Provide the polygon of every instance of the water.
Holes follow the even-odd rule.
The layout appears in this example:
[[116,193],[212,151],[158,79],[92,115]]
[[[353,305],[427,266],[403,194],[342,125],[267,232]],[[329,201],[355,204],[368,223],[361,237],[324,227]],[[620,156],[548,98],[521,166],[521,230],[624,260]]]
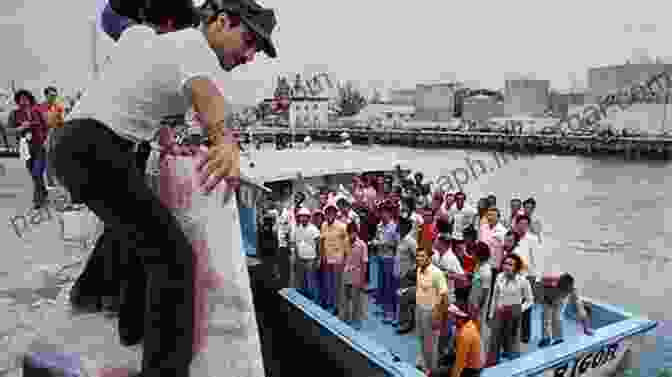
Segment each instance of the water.
[[[421,150],[399,147],[375,147],[396,152],[399,159],[406,160],[412,168],[422,170],[428,179],[443,175],[452,176],[455,169],[463,168],[470,171],[466,157],[480,176],[463,185],[466,194],[475,200],[491,193],[497,195],[499,208],[508,216],[508,200],[514,196],[523,199],[532,196],[537,200],[537,211],[544,224],[543,269],[572,272],[580,284],[581,294],[625,308],[634,314],[640,314],[661,322],[655,336],[651,338],[642,359],[643,369],[641,376],[654,376],[657,368],[672,368],[672,322],[667,310],[671,309],[670,302],[662,298],[672,295],[672,286],[666,276],[672,272],[672,232],[665,227],[668,210],[672,210],[672,196],[666,195],[666,190],[672,183],[669,163],[627,162],[617,159],[600,160],[580,157],[544,155],[522,157],[498,165],[491,152],[448,150]],[[478,160],[487,165],[487,173],[482,175]]]

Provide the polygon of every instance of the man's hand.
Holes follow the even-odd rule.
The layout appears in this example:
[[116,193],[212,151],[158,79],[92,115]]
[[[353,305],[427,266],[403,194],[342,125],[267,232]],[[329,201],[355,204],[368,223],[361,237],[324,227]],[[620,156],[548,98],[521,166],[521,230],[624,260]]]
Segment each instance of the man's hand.
[[207,152],[207,157],[200,161],[197,168],[200,174],[200,183],[206,194],[210,193],[222,180],[226,179],[230,189],[237,189],[240,177],[240,152],[237,143],[226,140],[210,147]]

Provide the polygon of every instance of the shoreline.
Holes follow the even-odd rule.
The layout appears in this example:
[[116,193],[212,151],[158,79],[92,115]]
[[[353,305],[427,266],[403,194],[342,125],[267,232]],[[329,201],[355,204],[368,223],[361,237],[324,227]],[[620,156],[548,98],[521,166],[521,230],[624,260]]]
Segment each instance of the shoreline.
[[[459,149],[484,150],[519,153],[591,156],[616,156],[628,161],[645,160],[672,160],[672,137],[663,136],[653,137],[630,137],[616,136],[610,137],[584,136],[540,135],[523,134],[518,135],[499,133],[439,131],[396,130],[326,129],[304,128],[294,130],[295,141],[299,142],[309,135],[314,142],[336,143],[341,141],[340,135],[344,132],[348,133],[353,144],[358,145],[389,145],[427,149]],[[263,128],[252,131],[254,139],[262,138],[263,142],[274,142],[279,137],[292,138],[292,131],[285,128]],[[248,131],[239,131],[242,140],[246,142],[249,138]]]

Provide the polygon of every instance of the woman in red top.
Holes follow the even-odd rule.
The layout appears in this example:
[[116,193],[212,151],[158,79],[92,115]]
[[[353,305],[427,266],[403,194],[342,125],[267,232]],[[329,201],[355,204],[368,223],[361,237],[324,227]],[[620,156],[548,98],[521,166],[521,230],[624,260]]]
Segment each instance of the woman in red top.
[[34,190],[33,202],[36,209],[44,205],[47,198],[47,191],[43,176],[46,163],[46,154],[45,145],[48,129],[44,115],[37,108],[37,103],[31,92],[22,89],[15,93],[14,98],[18,108],[10,113],[9,124],[18,134],[27,129],[31,130],[32,138],[30,144],[30,148],[32,177],[35,189]]

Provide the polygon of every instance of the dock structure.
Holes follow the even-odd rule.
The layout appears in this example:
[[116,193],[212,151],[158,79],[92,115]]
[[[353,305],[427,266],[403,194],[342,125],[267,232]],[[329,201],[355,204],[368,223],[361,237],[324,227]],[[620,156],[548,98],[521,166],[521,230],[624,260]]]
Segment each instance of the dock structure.
[[[627,160],[672,160],[672,136],[632,137],[614,136],[610,137],[548,134],[509,134],[490,132],[406,130],[384,130],[346,129],[339,128],[327,129],[299,128],[294,131],[296,141],[301,141],[306,136],[310,136],[313,141],[326,142],[340,142],[342,133],[347,131],[353,144],[368,145],[379,144],[423,148],[451,148],[493,150],[523,153],[536,153],[596,156],[620,156]],[[279,137],[291,138],[291,130],[284,128],[267,128],[254,128],[253,136],[256,140],[260,139],[264,142],[273,142]],[[248,133],[243,131],[240,138],[246,142],[249,138]]]

